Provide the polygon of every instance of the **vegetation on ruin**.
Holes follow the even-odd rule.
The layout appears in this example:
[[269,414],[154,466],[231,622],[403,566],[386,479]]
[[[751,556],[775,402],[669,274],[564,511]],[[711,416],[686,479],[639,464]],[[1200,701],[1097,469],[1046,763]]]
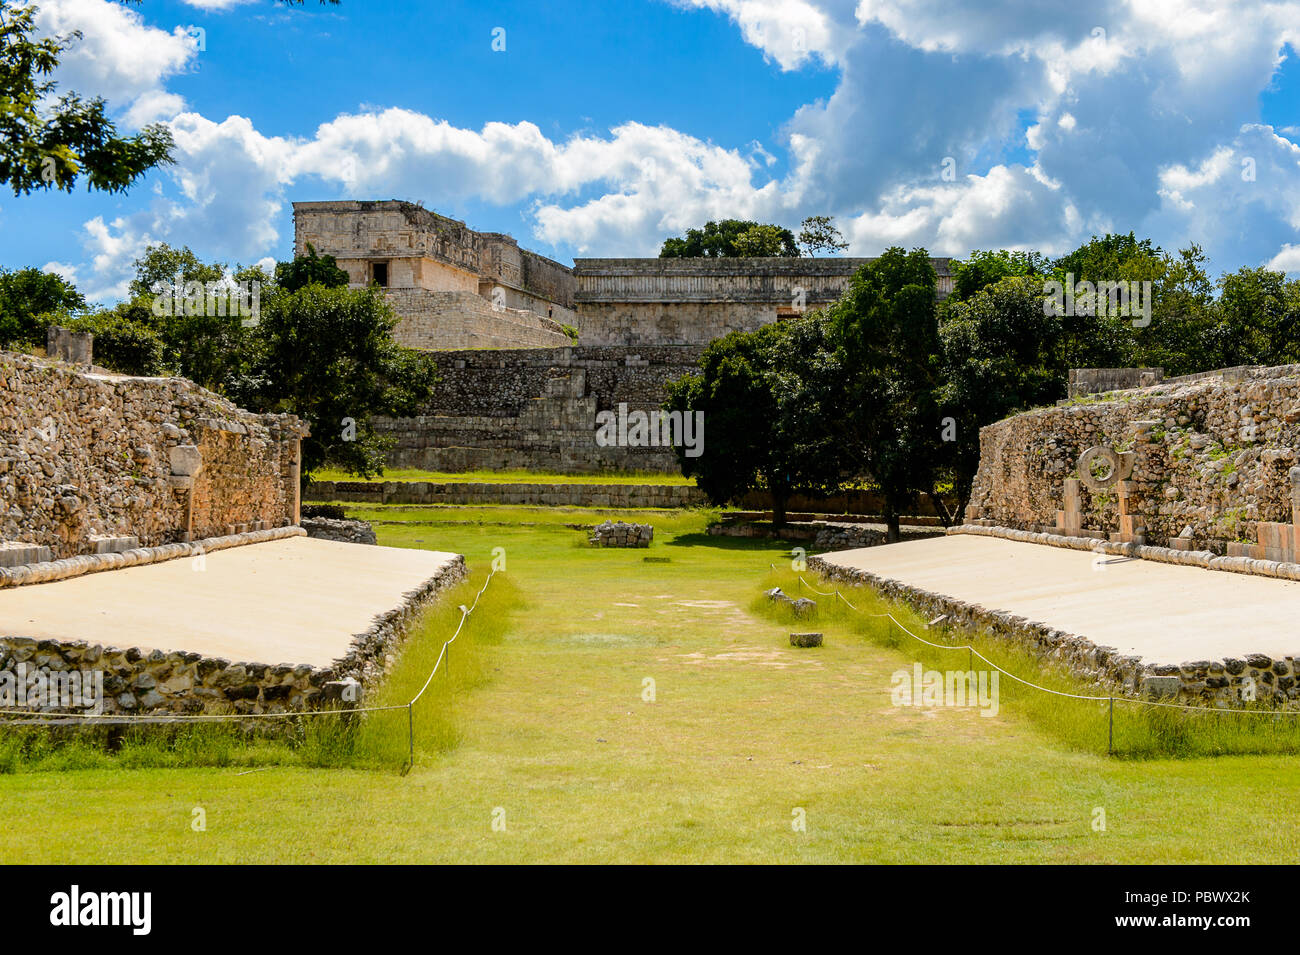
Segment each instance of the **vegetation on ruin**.
[[661,258],[732,257],[793,257],[799,254],[795,236],[789,229],[770,224],[763,224],[749,220],[727,219],[709,222],[699,229],[688,229],[683,237],[671,237],[665,240],[659,254]]
[[[765,862],[1267,862],[1300,849],[1300,768],[1277,720],[1215,724],[1223,716],[1139,716],[1116,706],[1116,758],[1106,757],[1106,715],[1102,704],[1068,705],[1001,681],[999,715],[981,718],[975,708],[892,706],[891,675],[918,662],[936,669],[965,668],[965,654],[906,644],[869,618],[845,616],[816,596],[826,647],[807,651],[789,647],[790,624],[754,600],[774,582],[797,595],[786,544],[705,535],[709,514],[657,515],[651,551],[595,550],[557,514],[547,524],[522,526],[510,509],[498,509],[498,524],[381,525],[381,544],[463,551],[478,583],[502,546],[508,565],[483,598],[500,600],[452,652],[450,694],[416,722],[416,767],[400,777],[406,727],[400,726],[375,750],[380,768],[314,768],[288,750],[245,756],[245,745],[177,745],[168,759],[139,749],[135,769],[86,748],[0,774],[0,801],[12,819],[39,819],[61,838],[34,842],[20,825],[0,832],[0,851],[7,862]],[[421,629],[400,659],[386,692],[400,699],[449,633],[444,615]],[[1009,670],[1064,690],[1079,685],[993,640],[978,647]],[[854,604],[875,613],[888,608],[919,634],[917,616],[848,589]],[[1270,840],[1246,839],[1265,801],[1275,813]],[[464,599],[458,590],[436,605],[442,615]],[[191,830],[194,808],[205,809],[207,831]],[[806,810],[807,832],[790,827],[795,808]],[[1104,833],[1092,828],[1098,807],[1107,814]],[[493,812],[504,811],[505,831],[492,831]],[[655,702],[643,699],[646,677],[654,679]],[[105,818],[131,819],[131,826],[104,826]]]

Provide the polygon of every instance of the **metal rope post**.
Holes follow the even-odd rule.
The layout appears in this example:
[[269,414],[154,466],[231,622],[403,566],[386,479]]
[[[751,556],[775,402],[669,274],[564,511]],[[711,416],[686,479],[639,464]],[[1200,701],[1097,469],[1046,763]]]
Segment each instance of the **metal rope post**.
[[1113,726],[1114,698],[1110,696],[1109,701],[1108,737],[1108,755],[1113,755]]

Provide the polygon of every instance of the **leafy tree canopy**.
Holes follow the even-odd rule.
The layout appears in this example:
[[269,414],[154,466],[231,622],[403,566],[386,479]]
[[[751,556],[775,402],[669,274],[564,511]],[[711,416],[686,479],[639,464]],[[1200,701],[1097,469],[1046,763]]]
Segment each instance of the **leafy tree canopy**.
[[798,256],[798,250],[793,232],[778,226],[762,224],[748,220],[727,219],[708,222],[702,229],[688,229],[684,237],[665,239],[659,256],[664,258],[717,257],[741,257],[750,255],[773,256]]
[[848,243],[844,241],[842,233],[834,226],[832,217],[819,215],[807,217],[803,220],[798,238],[800,251],[809,256],[814,256],[819,252],[833,254],[848,248]]
[[7,184],[16,196],[37,189],[57,189],[70,192],[81,178],[90,190],[113,193],[126,190],[152,168],[172,162],[173,136],[164,124],[150,124],[134,136],[120,136],[106,114],[106,102],[101,98],[85,99],[75,92],[67,92],[52,102],[56,85],[50,78],[63,56],[80,38],[80,34],[35,39],[35,5],[0,0],[0,183]]

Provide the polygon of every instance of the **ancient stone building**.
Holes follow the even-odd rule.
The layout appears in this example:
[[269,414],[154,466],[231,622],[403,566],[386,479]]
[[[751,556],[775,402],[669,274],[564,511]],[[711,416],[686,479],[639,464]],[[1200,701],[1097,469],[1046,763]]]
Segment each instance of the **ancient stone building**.
[[299,513],[300,442],[307,428],[293,415],[254,415],[187,380],[96,374],[71,364],[2,351],[0,355],[0,566],[152,546],[297,524]]
[[[853,274],[871,258],[822,258],[713,258],[575,259],[574,273],[576,284],[574,299],[580,343],[597,345],[703,345],[732,331],[749,331],[837,300]],[[950,259],[933,259],[940,298],[952,291]]]
[[295,254],[306,254],[309,243],[320,255],[333,255],[357,288],[375,283],[384,289],[401,322],[395,333],[396,340],[411,347],[430,349],[469,348],[556,347],[572,343],[561,325],[573,323],[573,276],[567,267],[521,248],[509,235],[476,232],[459,221],[441,216],[410,202],[390,201],[294,202]]
[[[633,259],[579,258],[572,269],[521,248],[509,235],[476,232],[460,222],[401,201],[295,202],[296,253],[332,254],[357,288],[374,283],[383,287],[401,322],[394,335],[401,344],[439,352],[440,379],[434,399],[420,416],[378,423],[397,440],[389,465],[452,471],[485,468],[520,468],[583,472],[614,469],[677,470],[674,454],[667,447],[603,446],[596,442],[595,414],[614,411],[647,412],[659,408],[667,381],[689,373],[706,343],[733,331],[750,331],[836,300],[866,258]],[[952,291],[950,260],[934,259],[940,298]],[[576,345],[560,326],[577,328]]]
[[1088,537],[1292,563],[1300,552],[1300,464],[1295,449],[1300,446],[1300,365],[1271,367],[1239,367],[1163,380],[1147,386],[1103,393],[1014,416],[980,429],[980,461],[966,517],[968,522],[1076,537]]

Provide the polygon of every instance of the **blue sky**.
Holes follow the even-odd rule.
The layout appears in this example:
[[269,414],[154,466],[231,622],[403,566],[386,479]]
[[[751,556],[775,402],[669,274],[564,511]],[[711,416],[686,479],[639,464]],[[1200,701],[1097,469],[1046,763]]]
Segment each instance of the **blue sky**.
[[[567,262],[575,255],[653,255],[664,236],[727,214],[795,225],[807,214],[833,214],[858,255],[896,244],[959,255],[979,246],[1067,251],[1095,232],[1133,230],[1171,249],[1193,240],[1205,247],[1216,270],[1264,264],[1300,275],[1300,4],[1132,2],[997,5],[934,0],[692,0],[608,3],[457,3],[345,0],[339,8],[289,8],[263,0],[148,0],[126,7],[111,0],[40,0],[43,29],[84,34],[58,76],[65,88],[105,96],[122,128],[168,121],[177,137],[177,165],[151,174],[124,197],[58,194],[0,199],[0,265],[40,265],[70,276],[91,296],[109,301],[121,292],[134,257],[152,240],[188,245],[205,258],[246,263],[290,254],[292,201],[331,198],[409,198]],[[492,49],[497,27],[504,28],[505,51]],[[186,33],[202,29],[202,50]]]

